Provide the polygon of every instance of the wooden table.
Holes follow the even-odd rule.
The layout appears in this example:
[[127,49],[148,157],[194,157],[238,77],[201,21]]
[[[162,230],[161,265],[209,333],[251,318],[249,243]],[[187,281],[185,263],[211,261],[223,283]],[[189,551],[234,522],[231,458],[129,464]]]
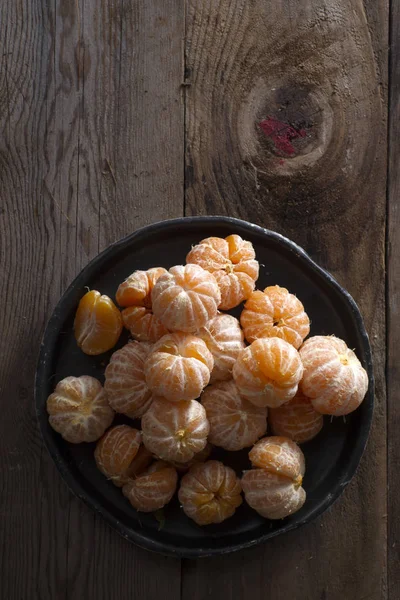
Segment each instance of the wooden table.
[[[399,138],[400,134],[400,5],[381,0],[20,0],[0,1],[0,224],[1,288],[0,337],[1,575],[1,598],[8,600],[102,599],[241,600],[357,600],[400,599],[400,424],[398,348],[400,344]],[[131,546],[69,493],[44,447],[35,420],[32,390],[39,343],[46,322],[61,294],[86,263],[107,245],[149,222],[182,215],[227,214],[267,226],[295,240],[347,287],[361,307],[375,353],[376,407],[370,441],[356,476],[336,505],[314,523],[259,547],[230,556],[193,561],[164,558]],[[389,29],[392,46],[388,79]]]

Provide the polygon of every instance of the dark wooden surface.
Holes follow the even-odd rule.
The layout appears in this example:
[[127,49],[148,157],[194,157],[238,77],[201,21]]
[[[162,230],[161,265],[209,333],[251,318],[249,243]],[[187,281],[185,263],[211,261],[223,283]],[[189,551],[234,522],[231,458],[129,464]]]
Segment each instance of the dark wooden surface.
[[[396,350],[400,342],[399,136],[399,97],[400,9],[384,0],[163,0],[2,0],[0,7],[0,262],[2,309],[0,313],[0,456],[1,462],[0,525],[1,597],[7,600],[62,599],[178,599],[376,600],[400,598],[399,410],[398,405],[399,370]],[[260,547],[230,556],[198,561],[175,560],[153,555],[128,544],[68,492],[42,444],[34,416],[32,388],[40,337],[59,296],[83,266],[108,244],[148,222],[184,214],[230,214],[270,227],[294,239],[347,287],[361,307],[373,346],[376,381],[376,410],[369,444],[356,476],[338,502],[316,522]],[[288,146],[277,124],[293,128]],[[388,88],[388,23],[392,45]]]

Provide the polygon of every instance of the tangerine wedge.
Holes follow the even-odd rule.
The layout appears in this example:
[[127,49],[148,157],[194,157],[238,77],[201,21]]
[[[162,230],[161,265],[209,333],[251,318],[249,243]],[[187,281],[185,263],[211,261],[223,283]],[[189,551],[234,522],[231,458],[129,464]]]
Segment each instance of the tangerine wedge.
[[233,470],[219,461],[212,460],[191,467],[188,473],[183,476],[178,494],[179,500],[186,515],[200,525],[208,525],[214,523],[220,523],[233,515],[238,507],[243,503],[241,493],[242,489],[240,481]]
[[105,295],[101,295],[97,290],[93,290],[86,293],[82,298],[79,303],[74,322],[74,329],[75,335],[78,345],[85,354],[92,355],[96,355],[104,353],[114,347],[118,340],[122,330],[122,320],[120,312],[110,298]]

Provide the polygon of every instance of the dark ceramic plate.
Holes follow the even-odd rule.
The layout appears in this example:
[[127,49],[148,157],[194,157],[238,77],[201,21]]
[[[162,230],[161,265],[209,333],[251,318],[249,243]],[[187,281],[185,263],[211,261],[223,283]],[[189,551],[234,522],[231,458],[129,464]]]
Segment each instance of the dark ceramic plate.
[[[35,389],[37,415],[44,440],[63,478],[74,493],[107,520],[121,535],[142,547],[165,554],[186,557],[196,557],[230,552],[256,544],[309,522],[331,505],[354,475],[368,438],[373,411],[373,374],[369,342],[359,310],[350,295],[327,273],[315,264],[301,248],[280,235],[243,221],[222,217],[200,217],[166,221],[141,229],[110,247],[93,260],[76,278],[59,302],[48,324],[41,347]],[[258,289],[273,284],[284,286],[297,295],[304,304],[312,322],[311,334],[334,334],[343,339],[354,349],[368,373],[370,385],[367,397],[357,411],[345,418],[326,419],[322,432],[303,448],[306,458],[306,473],[304,481],[307,499],[302,509],[291,517],[278,521],[269,521],[261,518],[244,503],[234,516],[220,525],[200,527],[183,515],[176,498],[164,509],[165,521],[162,527],[153,514],[137,513],[118,489],[98,471],[93,458],[94,444],[73,445],[66,442],[49,427],[46,409],[46,400],[58,381],[69,375],[91,375],[103,381],[103,372],[112,352],[96,357],[85,356],[77,347],[72,330],[75,311],[79,301],[88,286],[114,298],[118,284],[134,270],[160,266],[168,268],[176,264],[182,264],[191,245],[210,235],[224,237],[234,232],[252,242],[261,265]],[[247,451],[231,453],[215,449],[213,457],[221,459],[239,473],[248,466]],[[123,334],[118,346],[125,344],[128,338]],[[118,417],[116,422],[124,422],[124,417]]]

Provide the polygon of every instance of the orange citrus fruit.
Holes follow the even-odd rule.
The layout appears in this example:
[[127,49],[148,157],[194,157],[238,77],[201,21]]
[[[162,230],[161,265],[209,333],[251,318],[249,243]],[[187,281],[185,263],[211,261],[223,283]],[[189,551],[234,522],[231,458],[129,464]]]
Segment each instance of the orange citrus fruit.
[[122,330],[122,320],[120,312],[110,298],[106,295],[102,295],[97,291],[93,290],[86,293],[82,298],[79,303],[75,318],[74,325],[75,337],[79,346],[83,352],[89,355],[97,355],[107,351],[114,347],[118,340]]
[[146,411],[149,407],[152,401],[152,394],[146,382],[144,370],[144,364],[151,350],[152,346],[148,343],[132,341],[127,344],[117,351],[112,354],[110,361],[105,371],[105,382],[104,387],[108,397],[109,403],[116,412],[124,414],[131,418],[140,418]]
[[126,425],[119,425],[109,429],[97,443],[95,451],[95,459],[97,466],[102,473],[117,486],[120,487],[126,483],[132,475],[130,472],[131,465],[138,453],[141,443],[141,434],[138,430]]
[[176,490],[178,478],[176,471],[171,465],[161,461],[157,461],[150,466],[146,471],[124,485],[122,490],[124,495],[136,510],[143,512],[152,512],[160,509],[170,502]]
[[150,465],[153,461],[154,458],[151,452],[142,444],[141,444],[137,453],[130,465],[128,473],[130,478],[135,478],[143,473]]
[[263,517],[271,519],[282,519],[299,510],[305,502],[306,494],[301,486],[305,468],[304,456],[299,447],[291,440],[287,438],[273,436],[259,441],[248,454],[253,465],[252,469],[243,473],[242,482],[246,502]]
[[175,266],[170,269],[169,273],[159,278],[152,291],[152,306],[154,314],[164,325],[169,331],[194,332],[203,326],[217,314],[217,308],[220,301],[220,291],[216,280],[213,275],[199,266],[190,264],[185,266]]
[[209,381],[214,362],[213,357],[203,340],[193,335],[182,333],[173,333],[163,336],[155,345],[145,364],[145,371],[147,384],[154,394],[165,398],[171,401],[190,400],[197,398]]
[[305,395],[310,396],[314,409],[321,413],[337,416],[349,414],[359,406],[365,397],[368,387],[368,376],[354,352],[348,348],[344,341],[334,336],[315,336],[308,339],[300,349],[300,354],[304,367],[304,375],[300,386]]
[[207,442],[206,446],[199,452],[195,454],[191,460],[184,463],[180,463],[175,461],[169,461],[176,469],[180,473],[184,473],[188,471],[194,464],[202,463],[206,461],[209,457],[212,451],[212,445]]
[[294,441],[282,436],[269,436],[258,441],[249,452],[249,458],[254,468],[260,468],[268,470],[273,473],[278,473],[287,477],[294,479],[300,475],[303,476],[305,471],[305,461],[303,453],[300,448]]
[[128,329],[133,338],[140,341],[145,341],[153,343],[159,340],[164,335],[168,333],[167,329],[153,313],[151,310],[144,307],[136,306],[132,306],[124,309],[121,314],[124,326]]
[[211,460],[210,461],[192,466],[187,474],[183,476],[178,494],[179,500],[186,515],[200,525],[205,525],[222,522],[233,515],[242,502],[240,481],[233,470],[219,461]]
[[272,432],[274,435],[287,437],[298,443],[303,443],[311,440],[320,432],[323,426],[323,416],[314,409],[310,399],[303,394],[299,389],[293,399],[278,408],[270,409],[269,414],[269,421]]
[[202,404],[206,410],[207,418],[210,424],[210,432],[208,438],[212,445],[221,447],[229,451],[236,451],[252,445],[266,432],[267,424],[267,408],[258,407],[241,397],[233,380],[230,381],[218,382],[207,387],[203,393],[201,399]]
[[148,450],[163,460],[184,463],[191,460],[195,454],[203,450],[207,443],[207,436],[209,432],[209,424],[207,420],[205,410],[201,404],[195,400],[175,402],[169,402],[162,398],[156,398],[142,419],[142,431],[144,443]]
[[231,379],[233,366],[240,352],[245,346],[243,339],[243,334],[238,320],[232,316],[227,314],[218,314],[215,318],[211,319],[205,326],[200,329],[196,335],[203,339],[214,358],[214,367],[211,374],[210,382],[213,383],[217,381]]
[[123,307],[136,306],[140,306],[148,308],[152,307],[151,298],[151,293],[154,286],[159,277],[166,274],[167,270],[161,267],[156,267],[146,270],[148,271],[138,270],[132,273],[124,282],[119,285],[116,295],[116,299],[119,305]]
[[279,338],[259,338],[241,352],[233,368],[233,375],[239,394],[257,406],[265,406],[273,408],[281,405],[293,398],[296,392],[303,373],[303,368],[298,351],[289,343]]
[[89,376],[74,377],[70,376],[59,382],[54,391],[47,399],[47,410],[49,415],[49,423],[54,430],[61,434],[65,440],[72,443],[91,442],[95,441],[101,437],[106,429],[111,425],[115,413],[109,405],[105,391],[98,380]]
[[305,337],[310,333],[310,321],[300,300],[285,288],[275,285],[266,288],[262,291],[254,291],[246,302],[240,318],[246,340],[250,343],[259,338],[278,337],[283,339],[293,345],[296,349],[300,347]]
[[221,292],[221,301],[218,307],[225,311],[233,308],[249,297],[255,286],[255,282],[258,278],[259,272],[259,265],[255,258],[254,248],[250,242],[244,240],[238,235],[231,235],[226,238],[211,237],[203,240],[191,249],[186,259],[188,263],[195,263],[213,274],[218,282]]

